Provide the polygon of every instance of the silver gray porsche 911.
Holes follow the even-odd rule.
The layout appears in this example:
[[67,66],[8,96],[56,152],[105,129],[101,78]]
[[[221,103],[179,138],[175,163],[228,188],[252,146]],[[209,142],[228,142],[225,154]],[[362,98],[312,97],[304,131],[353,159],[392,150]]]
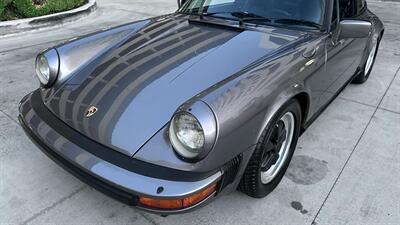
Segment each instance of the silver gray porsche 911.
[[29,137],[51,158],[81,180],[118,200],[141,209],[164,215],[186,212],[204,205],[218,197],[238,189],[251,197],[262,198],[272,192],[282,179],[294,153],[298,138],[349,82],[362,83],[367,80],[373,67],[384,29],[382,22],[368,8],[365,0],[179,0],[179,10],[171,14],[131,23],[78,38],[46,50],[39,54],[36,61],[36,73],[41,83],[41,87],[23,98],[20,104],[19,121]]

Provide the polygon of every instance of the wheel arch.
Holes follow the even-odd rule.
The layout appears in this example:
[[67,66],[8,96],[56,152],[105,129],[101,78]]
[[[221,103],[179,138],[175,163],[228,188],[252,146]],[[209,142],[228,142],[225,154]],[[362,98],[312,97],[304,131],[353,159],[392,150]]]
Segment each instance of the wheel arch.
[[307,120],[309,112],[310,106],[310,97],[308,93],[304,92],[301,92],[299,93],[292,98],[296,99],[299,103],[301,108],[302,115],[301,116],[302,119],[301,124],[301,129],[303,130],[305,129],[304,126]]
[[307,91],[303,85],[294,85],[290,87],[292,88],[286,90],[282,92],[275,98],[276,100],[272,107],[266,110],[264,119],[259,131],[259,136],[258,134],[256,141],[260,138],[262,133],[268,125],[273,117],[279,110],[283,106],[290,100],[295,100],[299,103],[301,110],[301,124],[300,122],[301,134],[305,129],[305,124],[306,124],[310,109],[311,101],[310,95]]

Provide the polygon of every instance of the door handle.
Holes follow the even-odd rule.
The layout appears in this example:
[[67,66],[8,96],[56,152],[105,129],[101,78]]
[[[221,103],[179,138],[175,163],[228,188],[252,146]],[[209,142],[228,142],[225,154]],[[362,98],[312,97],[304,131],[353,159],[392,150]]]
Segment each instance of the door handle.
[[335,47],[339,45],[342,45],[346,42],[344,41],[346,40],[342,39],[338,41],[336,41],[332,40],[332,45]]

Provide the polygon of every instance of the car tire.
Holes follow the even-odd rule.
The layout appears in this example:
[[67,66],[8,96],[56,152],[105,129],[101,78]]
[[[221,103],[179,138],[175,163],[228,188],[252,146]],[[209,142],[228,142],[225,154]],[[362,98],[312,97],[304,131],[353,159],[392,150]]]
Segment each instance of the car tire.
[[[300,105],[297,100],[289,100],[274,116],[263,132],[257,144],[254,152],[241,179],[239,186],[239,190],[248,195],[255,198],[263,198],[273,191],[278,185],[282,179],[289,165],[295,150],[300,132],[302,114]],[[282,136],[286,136],[283,144],[282,142]],[[283,135],[282,128],[286,131]],[[272,150],[272,152],[270,148],[276,148]]]
[[379,48],[380,41],[381,39],[380,35],[376,34],[371,39],[368,45],[368,49],[367,56],[364,63],[360,67],[357,72],[357,74],[352,81],[352,83],[356,84],[360,84],[365,83],[368,79],[372,71],[376,58]]

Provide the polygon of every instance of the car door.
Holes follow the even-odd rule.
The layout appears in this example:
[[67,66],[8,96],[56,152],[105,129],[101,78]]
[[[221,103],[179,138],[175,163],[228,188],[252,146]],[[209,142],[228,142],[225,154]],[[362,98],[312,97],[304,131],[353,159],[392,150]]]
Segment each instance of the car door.
[[322,103],[328,102],[333,98],[354,75],[360,62],[366,43],[366,39],[340,38],[340,21],[346,19],[362,19],[365,7],[364,0],[334,0],[336,5],[340,7],[335,7],[339,14],[338,18],[333,18],[331,29],[331,35],[326,44],[328,57],[327,70],[328,78],[331,84],[321,98]]
[[346,68],[350,65],[345,47],[348,41],[344,40],[339,40],[340,29],[339,24],[340,20],[339,13],[338,0],[331,0],[328,12],[328,31],[324,34],[321,42],[318,48],[319,50],[317,55],[317,65],[319,68],[316,73],[309,77],[306,82],[310,83],[311,91],[313,96],[313,106],[311,109],[311,114],[316,113],[327,104],[333,95],[328,93],[328,91],[339,78],[345,72]]
[[352,40],[348,39],[344,39],[340,38],[340,21],[339,0],[333,0],[333,9],[330,28],[330,34],[326,41],[325,45],[326,51],[327,59],[325,67],[325,83],[329,84],[321,97],[320,101],[320,105],[324,105],[330,101],[335,95],[337,91],[335,85],[340,79],[344,74],[347,69],[353,62],[354,58],[348,50],[348,46]]

